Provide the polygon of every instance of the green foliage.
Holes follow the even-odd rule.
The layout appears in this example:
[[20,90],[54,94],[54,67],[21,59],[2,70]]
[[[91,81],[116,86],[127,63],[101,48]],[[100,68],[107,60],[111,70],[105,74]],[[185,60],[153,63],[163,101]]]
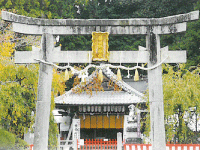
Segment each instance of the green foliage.
[[88,19],[89,18],[94,18],[98,19],[103,18],[113,19],[128,18],[149,18],[153,17],[155,18],[159,17],[163,17],[171,15],[174,15],[182,13],[186,13],[192,10],[193,10],[193,5],[199,0],[181,0],[183,1],[177,0],[133,0],[106,0],[108,1],[102,0],[92,0],[87,2],[87,4],[84,4],[80,5],[80,18]]
[[15,146],[15,135],[5,130],[1,129],[0,130],[0,149],[6,149],[11,148]]
[[[163,84],[164,102],[165,118],[165,122],[166,140],[172,142],[174,142],[175,138],[179,140],[175,142],[182,143],[193,143],[197,142],[196,136],[192,130],[188,128],[188,125],[191,121],[192,115],[193,117],[192,113],[199,114],[200,112],[200,104],[199,106],[200,101],[199,96],[200,98],[200,78],[199,74],[200,72],[200,68],[198,67],[191,68],[190,70],[186,69],[186,65],[181,64],[177,67],[178,66],[163,65],[163,72],[164,70],[163,79]],[[148,125],[150,125],[149,122],[149,114],[146,118],[145,126],[146,128],[144,134],[148,135],[150,130]]]
[[58,134],[58,129],[57,125],[54,120],[54,117],[51,111],[50,115],[50,119],[49,132],[49,136],[48,140],[49,146],[50,147],[52,148],[57,146],[58,145],[58,141],[57,136],[59,133]]
[[[164,102],[165,115],[166,125],[168,129],[167,131],[166,129],[166,135],[170,135],[166,138],[168,139],[172,139],[171,135],[176,134],[179,140],[179,143],[184,143],[187,139],[188,135],[188,131],[187,124],[189,121],[187,117],[185,120],[184,116],[189,114],[190,112],[190,108],[196,107],[197,111],[199,111],[195,113],[199,113],[200,104],[199,106],[200,101],[199,96],[200,98],[200,78],[199,76],[200,68],[198,67],[191,71],[185,69],[185,65],[179,65],[179,67],[175,68],[171,66],[165,66],[164,69],[168,73],[163,75],[163,80]],[[174,127],[176,129],[173,131]],[[173,134],[171,133],[174,132]]]
[[11,150],[21,148],[27,148],[29,146],[25,141],[21,139],[16,137],[16,135],[12,133],[7,131],[4,129],[0,129],[0,150]]
[[12,58],[12,54],[14,50],[15,44],[12,39],[14,38],[14,34],[10,31],[9,26],[5,31],[4,29],[4,34],[0,34],[0,38],[3,39],[0,45],[0,90],[0,111],[3,113],[0,113],[0,123],[3,128],[8,130],[16,134],[20,137],[22,137],[24,132],[24,128],[30,127],[34,120],[31,118],[31,113],[35,108],[35,99],[37,88],[37,82],[35,82],[35,78],[37,78],[37,73],[38,67],[33,65],[26,66],[24,65],[15,65]]
[[[17,65],[14,63],[13,56],[15,45],[19,45],[20,41],[16,40],[14,33],[10,31],[10,27],[6,26],[7,28],[1,30],[3,34],[0,34],[0,83],[0,124],[2,128],[16,135],[16,138],[23,138],[24,133],[24,129],[31,128],[34,122],[34,116],[32,116],[32,112],[35,112],[37,94],[38,76],[39,65]],[[63,84],[63,77],[54,70],[53,72],[52,91],[52,98],[58,93],[63,93],[65,88],[65,84]],[[50,127],[50,145],[56,145],[56,139],[55,135],[57,134],[57,127],[53,120],[52,114],[51,116]],[[33,38],[29,38],[25,36],[19,39],[24,39],[25,43],[33,44],[38,42],[33,41],[28,41]],[[17,141],[17,146],[23,145],[23,141],[19,139]],[[55,105],[53,99],[52,101],[51,110],[53,110]],[[35,38],[36,41],[40,38]]]
[[20,148],[25,148],[29,147],[29,144],[20,138],[16,138],[15,147]]
[[91,50],[92,41],[91,40],[92,37],[90,36],[61,36],[60,42],[62,46],[62,50]]

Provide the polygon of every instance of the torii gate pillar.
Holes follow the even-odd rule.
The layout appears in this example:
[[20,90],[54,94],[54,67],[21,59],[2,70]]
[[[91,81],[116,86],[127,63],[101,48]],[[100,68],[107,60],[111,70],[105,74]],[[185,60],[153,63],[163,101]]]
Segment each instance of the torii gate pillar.
[[[164,116],[164,106],[163,97],[162,78],[162,65],[161,65],[156,68],[148,71],[148,79],[149,93],[150,111],[151,135],[152,150],[157,150],[166,149],[165,136]],[[154,65],[158,62],[161,62],[161,56],[160,39],[160,35],[151,33],[149,32],[146,37],[146,47],[150,54],[148,65],[148,67],[152,67]]]
[[[53,66],[42,63],[40,63],[39,77],[38,88],[37,98],[36,111],[35,127],[34,134],[34,149],[37,150],[47,150],[48,148],[48,136],[49,124],[50,112],[51,98],[51,94],[52,76]],[[51,34],[44,33],[42,36],[42,59],[48,62],[50,62],[53,54],[52,53],[54,48],[53,41],[53,35]]]

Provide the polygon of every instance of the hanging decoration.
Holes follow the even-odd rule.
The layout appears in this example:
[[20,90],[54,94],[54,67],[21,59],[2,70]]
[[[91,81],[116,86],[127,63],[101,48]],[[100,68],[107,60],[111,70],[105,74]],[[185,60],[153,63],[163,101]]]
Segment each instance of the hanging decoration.
[[[135,70],[134,82],[135,81],[139,81],[139,74],[137,69],[148,70],[154,69],[161,65],[168,57],[168,56],[159,63],[149,68],[147,68],[143,67],[147,64],[140,66],[138,64],[139,60],[137,60],[137,65],[133,67],[128,67],[122,66],[121,61],[122,54],[120,54],[120,64],[119,66],[111,65],[113,64],[100,63],[100,65],[97,65],[89,63],[84,69],[76,67],[70,66],[70,64],[68,60],[68,66],[59,66],[53,63],[44,61],[45,60],[35,59],[35,60],[48,65],[58,68],[62,70],[65,70],[65,81],[69,80],[70,75],[69,77],[69,74],[68,70],[72,70],[69,72],[76,76],[74,80],[74,82],[73,86],[79,85],[83,87],[79,88],[78,89],[77,87],[76,92],[80,93],[83,89],[81,88],[85,88],[86,93],[88,90],[90,94],[94,88],[97,92],[97,89],[103,90],[103,88],[101,84],[103,81],[103,76],[102,69],[117,69],[117,75],[115,78],[113,74],[113,77],[116,83],[110,82],[109,81],[109,86],[113,86],[115,90],[120,90],[120,86],[119,88],[116,82],[121,82],[122,78],[120,69],[127,70],[128,70],[128,79],[130,76],[129,71],[131,70]],[[92,61],[108,61],[109,56],[108,47],[109,49],[108,40],[109,33],[107,32],[92,32]],[[88,69],[93,68],[100,71],[97,71],[97,76],[92,79],[95,81],[89,81],[89,82],[93,83],[89,85],[86,85],[86,81],[88,83]],[[67,52],[67,59],[69,60],[69,57]],[[89,59],[91,59],[90,56],[90,52],[89,55]],[[57,37],[57,40],[59,40],[59,37]],[[80,81],[81,78],[81,83]]]
[[[44,61],[45,60],[36,60],[43,63],[44,63],[48,65],[52,65],[53,67],[58,68],[62,70],[66,69],[65,74],[65,79],[68,80],[69,78],[69,73],[68,69],[70,69],[72,74],[75,75],[76,75],[73,86],[74,87],[77,85],[79,86],[77,88],[72,88],[72,92],[81,94],[84,90],[87,94],[92,95],[93,90],[94,91],[104,91],[103,87],[101,84],[103,81],[103,76],[102,69],[118,69],[117,73],[117,77],[115,77],[116,82],[121,82],[121,74],[120,69],[131,71],[129,70],[136,70],[135,72],[134,81],[138,81],[139,79],[139,74],[137,69],[147,70],[151,70],[156,68],[162,64],[168,57],[166,57],[163,61],[149,68],[145,68],[137,65],[137,66],[132,67],[128,67],[122,66],[121,65],[117,66],[110,64],[102,64],[100,65],[90,64],[83,69],[81,69],[77,67],[70,66],[69,64],[66,66],[59,66],[53,63]],[[88,77],[88,71],[90,68],[94,68],[97,70],[99,70],[99,72],[97,72],[97,76],[93,78],[94,82],[93,80],[92,83],[88,85],[85,84]],[[117,85],[117,84],[113,82],[114,83],[109,82],[109,86],[107,87],[113,87],[114,89],[114,91],[120,91],[123,89]],[[81,78],[81,83],[80,81]]]
[[98,78],[102,83],[103,81],[103,74],[101,69],[100,69],[98,74]]
[[67,68],[65,71],[65,76],[64,80],[67,81],[69,80],[69,73]]
[[121,73],[119,68],[118,67],[117,74],[117,79],[118,81],[122,80],[122,78]]
[[37,61],[48,65],[52,65],[54,67],[62,70],[66,69],[70,69],[72,73],[72,74],[80,76],[79,77],[80,79],[83,75],[86,76],[87,76],[88,72],[88,69],[93,68],[99,69],[108,68],[116,69],[131,70],[139,69],[144,70],[151,70],[156,68],[161,65],[162,65],[162,63],[169,57],[166,57],[163,61],[149,68],[142,67],[137,65],[138,66],[130,67],[121,66],[117,66],[110,64],[104,64],[98,65],[90,64],[84,68],[85,69],[80,70],[75,67],[69,65],[65,66],[59,66],[53,63],[44,61],[45,60],[34,59]]
[[139,74],[137,68],[135,71],[134,81],[139,81]]
[[144,64],[142,62],[142,66],[144,69]]

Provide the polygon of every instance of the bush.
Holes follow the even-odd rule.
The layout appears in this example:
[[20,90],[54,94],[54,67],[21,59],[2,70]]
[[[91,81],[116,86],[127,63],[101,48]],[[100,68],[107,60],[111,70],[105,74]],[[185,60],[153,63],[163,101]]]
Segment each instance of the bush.
[[0,129],[0,150],[23,150],[28,149],[26,148],[30,146],[23,140],[19,138],[18,138],[13,134],[3,129]]
[[2,150],[12,148],[15,146],[15,135],[3,129],[0,129],[0,150]]

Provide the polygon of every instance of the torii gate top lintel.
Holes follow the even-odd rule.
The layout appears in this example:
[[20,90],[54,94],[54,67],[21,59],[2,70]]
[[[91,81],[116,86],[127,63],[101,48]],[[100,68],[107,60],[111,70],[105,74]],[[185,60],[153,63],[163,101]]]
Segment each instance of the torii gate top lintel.
[[186,30],[186,22],[199,19],[199,10],[188,13],[176,15],[167,17],[159,18],[144,18],[122,19],[51,19],[33,18],[19,15],[11,13],[6,11],[2,11],[2,19],[8,21],[13,22],[13,31],[16,32],[26,34],[31,34],[40,35],[45,32],[55,35],[77,35],[86,34],[84,35],[90,34],[94,31],[109,32],[109,34],[147,34],[150,25],[153,33],[158,34],[167,34],[171,33],[182,32]]

